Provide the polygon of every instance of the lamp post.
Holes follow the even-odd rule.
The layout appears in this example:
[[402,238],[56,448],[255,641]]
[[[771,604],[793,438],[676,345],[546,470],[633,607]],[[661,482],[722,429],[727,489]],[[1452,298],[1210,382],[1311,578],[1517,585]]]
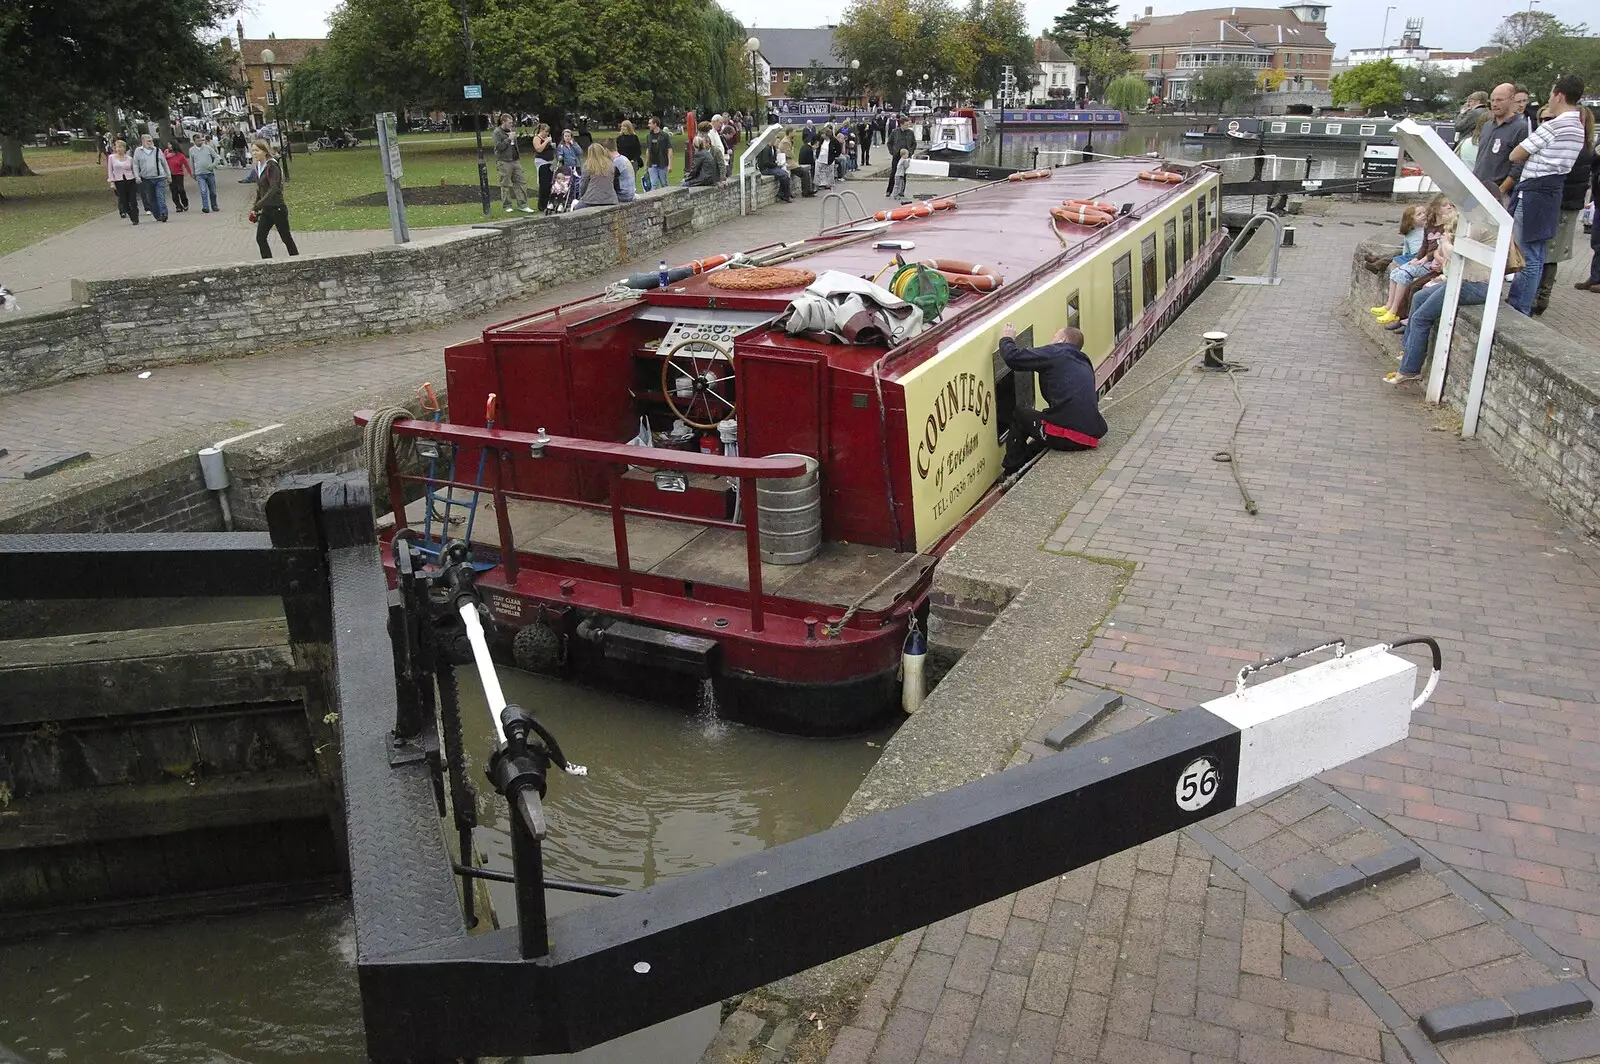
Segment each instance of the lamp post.
[[855,97],[858,91],[858,87],[856,81],[860,65],[859,59],[852,59],[850,63],[851,76],[850,87],[851,96]]
[[762,94],[760,90],[757,54],[760,49],[760,41],[758,37],[752,36],[746,40],[744,47],[750,59],[751,75],[751,86],[754,97],[753,109],[756,113],[758,124],[764,124],[762,112]]
[[896,103],[896,110],[897,112],[904,108],[905,104],[905,93],[903,87],[902,81],[904,74],[903,69],[897,68],[895,72],[896,83],[895,84],[895,90],[899,97]]
[[1380,44],[1381,48],[1387,48],[1387,24],[1389,17],[1389,13],[1397,9],[1394,5],[1386,7]]
[[[481,115],[475,111],[472,115],[476,143],[477,163],[482,211],[485,218],[490,217],[490,195],[481,126]],[[473,66],[473,50],[469,19],[465,0],[462,1],[460,11],[465,54],[467,85],[476,85]]]
[[267,99],[269,107],[273,109],[282,175],[285,181],[289,181],[289,160],[285,145],[282,115],[281,97],[278,93],[273,76],[273,65],[277,57],[271,48],[261,50],[260,57],[266,69]]

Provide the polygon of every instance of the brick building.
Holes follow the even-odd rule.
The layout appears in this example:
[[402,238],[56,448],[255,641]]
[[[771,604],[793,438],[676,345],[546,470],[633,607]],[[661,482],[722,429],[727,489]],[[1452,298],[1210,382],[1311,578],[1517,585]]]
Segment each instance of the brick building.
[[[238,74],[245,88],[244,99],[254,127],[276,119],[276,87],[287,81],[290,69],[306,55],[326,43],[325,38],[277,38],[270,33],[266,39],[246,39],[241,20],[236,25]],[[272,81],[267,80],[268,69],[261,59],[263,49],[273,50],[275,57],[271,70]]]
[[1278,88],[1286,92],[1328,89],[1334,48],[1326,33],[1326,4],[1307,2],[1276,8],[1227,7],[1156,16],[1148,6],[1143,16],[1130,21],[1130,50],[1141,58],[1133,73],[1144,75],[1153,93],[1169,100],[1186,100],[1193,80],[1209,67],[1237,65],[1261,74],[1271,70],[1283,70],[1283,79]]

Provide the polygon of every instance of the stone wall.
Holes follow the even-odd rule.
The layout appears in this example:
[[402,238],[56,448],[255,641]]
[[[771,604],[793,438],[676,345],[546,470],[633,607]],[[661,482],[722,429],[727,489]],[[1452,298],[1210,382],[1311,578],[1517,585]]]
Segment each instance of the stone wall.
[[[279,345],[311,343],[433,325],[605,270],[739,215],[738,183],[719,188],[677,188],[646,194],[634,203],[553,216],[519,217],[399,245],[344,255],[258,261],[228,266],[164,271],[147,277],[73,282],[75,308],[35,315],[7,315],[0,322],[0,394],[10,394],[80,376],[246,354]],[[754,203],[762,207],[776,199],[776,181],[761,177]]]
[[[1600,537],[1600,347],[1575,341],[1502,305],[1492,346],[1476,438],[1520,480],[1588,536]],[[1382,303],[1386,289],[1385,268],[1398,246],[1371,242],[1359,246],[1352,267],[1350,314],[1369,335],[1390,349],[1397,348],[1397,336],[1376,326],[1366,308]],[[1464,409],[1483,308],[1467,306],[1460,311],[1453,335],[1443,400],[1458,413]]]

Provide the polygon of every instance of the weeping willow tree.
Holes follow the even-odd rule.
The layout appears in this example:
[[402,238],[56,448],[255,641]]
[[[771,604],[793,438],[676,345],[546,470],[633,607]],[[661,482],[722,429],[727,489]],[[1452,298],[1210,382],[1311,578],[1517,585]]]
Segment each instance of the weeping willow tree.
[[752,107],[752,96],[748,86],[749,78],[745,65],[747,61],[743,48],[746,32],[742,24],[714,0],[705,0],[701,13],[700,26],[705,62],[698,67],[692,88],[692,99],[683,103],[699,106],[703,115],[718,111]]

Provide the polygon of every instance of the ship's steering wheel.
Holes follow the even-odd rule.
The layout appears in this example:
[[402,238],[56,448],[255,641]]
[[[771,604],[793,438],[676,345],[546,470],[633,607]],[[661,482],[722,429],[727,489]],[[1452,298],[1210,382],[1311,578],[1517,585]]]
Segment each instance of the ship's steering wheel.
[[736,416],[735,374],[732,350],[728,346],[710,339],[688,338],[678,343],[666,352],[662,362],[661,379],[662,394],[673,414],[692,427],[704,430],[717,429],[718,422]]

